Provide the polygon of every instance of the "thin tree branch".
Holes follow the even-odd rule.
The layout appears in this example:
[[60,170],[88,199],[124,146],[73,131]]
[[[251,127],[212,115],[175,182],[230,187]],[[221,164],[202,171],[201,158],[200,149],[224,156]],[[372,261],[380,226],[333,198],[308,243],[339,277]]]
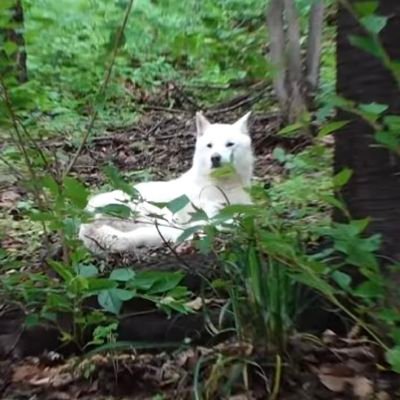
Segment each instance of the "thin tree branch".
[[[113,51],[108,69],[107,69],[105,78],[100,88],[97,98],[102,98],[104,95],[110,81],[113,69],[117,56],[120,43],[128,21],[134,2],[134,0],[130,0],[126,8],[126,9],[123,21],[119,29],[118,29],[114,45]],[[95,108],[90,119],[88,127],[83,137],[79,147],[72,159],[67,167],[64,172],[63,177],[64,178],[69,174],[76,162],[84,148],[93,130],[94,126],[98,113],[99,112]]]

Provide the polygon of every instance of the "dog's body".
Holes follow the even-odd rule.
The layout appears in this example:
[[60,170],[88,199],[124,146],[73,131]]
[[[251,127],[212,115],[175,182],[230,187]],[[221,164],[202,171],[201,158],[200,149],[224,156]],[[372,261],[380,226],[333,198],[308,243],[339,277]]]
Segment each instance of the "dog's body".
[[[98,214],[94,221],[81,226],[79,237],[89,249],[95,252],[133,252],[142,247],[155,247],[161,245],[164,241],[175,242],[190,222],[191,214],[196,208],[204,211],[210,218],[214,216],[227,204],[250,204],[251,200],[246,190],[249,187],[253,171],[253,155],[247,125],[248,113],[234,124],[212,124],[200,113],[196,114],[197,140],[191,169],[176,179],[163,182],[145,182],[137,184],[135,188],[140,195],[140,200],[131,201],[129,195],[118,190],[98,195],[90,199],[87,209],[93,213],[98,208],[117,203],[128,205],[138,216],[134,221],[109,218]],[[190,203],[173,215],[167,208],[160,208],[151,203],[167,203],[183,195],[189,197]],[[227,177],[215,177],[211,174],[215,169],[230,163],[235,171]],[[161,214],[162,218],[154,217]]]

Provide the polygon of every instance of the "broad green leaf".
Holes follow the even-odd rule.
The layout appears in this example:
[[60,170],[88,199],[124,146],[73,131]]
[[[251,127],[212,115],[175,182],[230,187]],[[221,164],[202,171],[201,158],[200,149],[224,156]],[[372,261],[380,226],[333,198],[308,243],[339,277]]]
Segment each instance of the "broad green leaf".
[[128,268],[119,268],[112,271],[109,279],[117,281],[125,282],[130,280],[134,278],[135,277],[135,273],[132,269]]
[[83,209],[86,206],[89,193],[85,186],[82,185],[79,181],[74,178],[66,177],[63,183],[64,191],[64,195],[74,203],[78,207]]
[[35,313],[29,313],[25,318],[24,323],[25,327],[34,327],[38,325],[42,322],[40,317],[39,314]]
[[98,298],[99,305],[105,310],[109,312],[114,314],[118,314],[120,312],[123,302],[120,298],[115,288],[112,289],[104,290],[99,293]]
[[368,299],[373,299],[380,298],[384,296],[384,292],[383,288],[379,283],[372,281],[366,281],[360,285],[354,290],[354,294],[360,297]]
[[341,187],[348,183],[353,173],[353,171],[352,170],[348,168],[345,168],[333,177],[333,183],[336,188]]
[[349,289],[351,282],[352,281],[351,276],[347,274],[340,271],[335,271],[332,273],[332,277],[335,281],[341,288],[345,290]]
[[18,45],[15,43],[10,41],[6,41],[2,46],[3,49],[5,53],[9,56],[10,56],[15,53],[18,49]]
[[196,225],[198,226],[192,226],[183,230],[180,236],[178,237],[177,242],[178,243],[180,243],[190,238],[191,236],[200,231],[202,231],[203,227],[200,225]]
[[104,168],[104,172],[107,177],[111,182],[113,186],[114,189],[119,189],[131,196],[132,198],[136,198],[138,194],[137,190],[135,189],[133,185],[126,183],[124,179],[116,167],[112,165],[109,165]]
[[235,175],[236,173],[235,167],[230,163],[222,165],[222,166],[215,169],[211,172],[211,176],[216,179],[222,179],[231,177]]
[[365,17],[374,14],[377,10],[379,5],[379,1],[367,1],[363,0],[361,1],[357,1],[352,4],[354,10],[359,17]]
[[49,190],[53,196],[57,196],[59,193],[59,188],[57,184],[57,183],[52,176],[46,176],[42,178],[40,182],[42,186]]
[[88,285],[87,290],[89,292],[95,293],[100,291],[103,290],[115,288],[118,284],[116,282],[108,279],[102,278],[89,277],[87,280]]
[[129,287],[131,287],[149,294],[162,293],[167,291],[177,286],[182,279],[184,275],[180,272],[172,272],[150,271],[140,271],[142,272],[137,272],[135,278],[129,281]]
[[351,220],[350,224],[351,226],[356,228],[357,235],[361,233],[367,228],[371,221],[370,218],[364,218],[362,219],[357,219]]
[[180,211],[181,210],[190,203],[190,199],[185,195],[183,195],[179,197],[175,199],[174,199],[166,204],[165,206],[174,214]]
[[165,275],[157,280],[154,284],[149,291],[149,294],[161,294],[166,293],[174,288],[176,288],[183,278],[183,274],[181,272],[177,271],[178,272],[172,272],[167,275]]
[[103,207],[102,207],[95,208],[97,212],[119,218],[126,219],[132,216],[133,211],[130,207],[124,204],[110,204]]
[[386,115],[383,120],[385,125],[387,126],[390,131],[392,131],[392,130],[400,134],[400,116],[396,115]]
[[397,152],[400,150],[400,137],[397,132],[386,131],[382,131],[380,132],[376,132],[374,136],[376,141],[381,144],[383,145],[392,151]]
[[282,163],[284,163],[285,162],[287,157],[286,154],[285,150],[280,147],[275,147],[272,154],[275,159]]
[[383,16],[373,15],[369,15],[362,18],[361,17],[361,22],[364,27],[370,32],[374,34],[379,34],[382,29],[386,26],[388,18]]
[[116,288],[112,290],[114,290],[115,294],[122,302],[130,300],[134,297],[135,297],[136,292],[134,290],[130,290],[124,289]]
[[360,110],[369,114],[379,115],[386,111],[388,109],[388,105],[376,103],[374,101],[373,103],[365,104],[360,104],[359,107]]
[[49,259],[48,262],[51,267],[64,281],[68,283],[69,282],[75,277],[70,268],[64,265],[63,263]]
[[349,123],[351,121],[335,121],[328,124],[327,124],[323,127],[321,129],[318,134],[318,138],[322,138],[340,129]]
[[334,207],[335,207],[341,210],[346,213],[346,208],[345,204],[333,196],[331,195],[321,195],[320,197],[322,201],[323,201]]
[[73,307],[73,306],[72,302],[70,298],[64,294],[53,293],[49,293],[49,294],[46,301],[46,309],[57,311],[71,312]]
[[394,372],[399,373],[400,373],[400,345],[397,345],[391,349],[386,352],[386,358],[387,360],[391,366]]
[[382,59],[384,55],[383,49],[382,48],[380,44],[375,40],[373,38],[360,36],[351,35],[349,38],[350,43],[355,47],[356,47],[378,58],[378,59]]
[[98,271],[97,267],[91,264],[87,265],[83,265],[81,264],[77,266],[76,269],[77,274],[87,278],[90,277],[94,277],[98,275]]
[[15,0],[1,0],[0,5],[0,12],[6,10],[7,10],[15,6]]
[[279,132],[278,130],[278,135],[286,135],[291,133],[296,132],[304,128],[304,124],[302,123],[295,123],[282,128]]

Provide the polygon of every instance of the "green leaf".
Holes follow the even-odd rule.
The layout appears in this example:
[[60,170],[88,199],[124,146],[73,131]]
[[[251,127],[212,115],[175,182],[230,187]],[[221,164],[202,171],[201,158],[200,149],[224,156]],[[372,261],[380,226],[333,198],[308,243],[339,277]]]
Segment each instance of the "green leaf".
[[378,9],[379,3],[378,1],[366,1],[362,1],[354,2],[353,5],[354,10],[359,17],[365,17],[375,13]]
[[237,173],[236,172],[235,168],[232,163],[227,163],[229,164],[225,164],[220,167],[216,168],[211,172],[211,176],[216,179],[221,179],[228,178],[233,176]]
[[400,373],[400,346],[398,345],[393,348],[387,351],[386,354],[386,358],[389,363],[391,366],[394,372],[399,373]]
[[289,125],[280,130],[277,134],[280,135],[286,135],[290,133],[296,132],[304,128],[304,124],[302,123],[295,123],[290,125]]
[[322,138],[340,129],[349,123],[351,121],[334,121],[322,127],[318,134],[318,138]]
[[116,217],[119,218],[126,219],[132,216],[133,212],[131,208],[128,206],[124,204],[110,204],[105,206],[96,208],[96,211],[103,214]]
[[378,282],[370,281],[366,281],[357,287],[354,292],[358,297],[360,297],[368,299],[375,299],[380,298],[384,295],[384,291],[382,285],[381,286]]
[[371,221],[370,218],[364,218],[362,219],[357,219],[351,220],[350,224],[351,226],[356,228],[357,235],[361,233],[367,228]]
[[335,197],[330,195],[326,195],[322,194],[320,197],[322,201],[323,201],[334,207],[335,207],[341,210],[346,214],[347,211],[346,208],[345,204],[339,200]]
[[177,286],[182,279],[184,275],[180,272],[172,272],[150,271],[142,271],[138,272],[133,280],[129,281],[129,287],[134,288],[143,292],[155,294],[156,293],[161,293],[171,289]]
[[200,231],[202,231],[203,227],[204,226],[198,225],[194,226],[192,226],[190,227],[185,229],[178,238],[177,241],[177,243],[181,243],[186,240],[188,239],[194,234]]
[[122,301],[127,301],[135,297],[136,292],[133,290],[129,290],[125,289],[115,288],[114,291],[116,296]]
[[116,287],[117,283],[114,281],[108,279],[102,278],[95,278],[91,277],[87,279],[87,292],[96,293],[97,293],[102,290],[112,289]]
[[98,302],[101,307],[105,310],[109,312],[114,314],[118,314],[120,312],[123,302],[120,298],[115,288],[107,290],[105,290],[101,291],[98,296]]
[[382,29],[386,26],[388,19],[387,17],[375,15],[368,15],[362,18],[361,17],[361,22],[364,27],[371,33],[375,34],[379,34]]
[[64,265],[63,263],[49,259],[48,262],[49,264],[52,268],[65,282],[69,283],[75,277],[70,268]]
[[125,282],[130,280],[134,278],[135,277],[135,273],[132,269],[128,268],[119,268],[112,271],[109,279],[117,281]]
[[26,317],[24,323],[25,326],[29,328],[30,327],[34,327],[40,324],[41,320],[39,315],[36,313],[29,313]]
[[5,53],[9,56],[10,56],[15,53],[18,49],[18,45],[15,43],[10,41],[6,41],[8,42],[3,43],[2,47]]
[[364,104],[360,104],[359,107],[360,110],[369,114],[378,115],[382,114],[384,112],[388,109],[388,105],[376,103],[377,102],[372,102],[374,103]]
[[384,56],[384,52],[379,42],[378,42],[372,38],[368,37],[359,36],[351,35],[349,38],[350,43],[355,47],[356,47],[378,58],[378,59],[382,59]]
[[348,168],[344,168],[344,169],[333,177],[333,183],[336,188],[344,186],[350,179],[353,173],[353,171],[352,170]]
[[282,163],[284,163],[286,160],[286,154],[285,150],[280,147],[275,147],[272,154],[275,159]]
[[40,183],[44,188],[49,189],[50,193],[54,196],[57,196],[59,193],[58,187],[57,183],[52,176],[46,176],[41,179]]
[[89,194],[88,190],[77,180],[74,178],[66,177],[63,183],[64,191],[64,195],[69,199],[78,207],[83,209],[86,205]]
[[183,274],[178,271],[176,272],[164,273],[162,277],[161,275],[153,285],[149,291],[149,294],[163,294],[177,287],[183,278]]
[[87,265],[81,265],[81,264],[77,266],[76,269],[77,274],[87,278],[92,277],[94,277],[98,275],[98,271],[97,267],[91,264]]
[[398,133],[400,133],[400,116],[394,115],[386,115],[383,120],[384,120],[384,124],[387,126],[390,131],[394,131]]
[[334,280],[341,288],[346,290],[349,289],[352,280],[350,276],[350,275],[347,274],[340,271],[335,271],[332,273],[332,277]]
[[190,199],[185,195],[183,195],[179,197],[175,199],[174,199],[166,204],[165,206],[174,214],[181,210],[187,205],[190,203]]
[[381,132],[376,132],[374,136],[376,141],[381,144],[388,148],[390,150],[397,152],[400,150],[400,137],[399,137],[397,132],[383,131],[379,131]]
[[15,6],[15,0],[2,0],[0,3],[0,11],[2,11],[10,9]]
[[138,194],[137,190],[135,189],[133,185],[126,183],[124,179],[116,167],[112,165],[109,165],[104,168],[104,172],[107,177],[111,182],[113,186],[114,189],[119,189],[131,196],[132,198],[136,198]]

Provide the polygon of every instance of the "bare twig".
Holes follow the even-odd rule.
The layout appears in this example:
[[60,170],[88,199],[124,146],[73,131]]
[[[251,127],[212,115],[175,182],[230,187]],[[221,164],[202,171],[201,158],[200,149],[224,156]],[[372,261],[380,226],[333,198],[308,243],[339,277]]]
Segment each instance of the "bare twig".
[[[111,78],[112,72],[116,59],[118,52],[119,46],[124,32],[133,6],[134,0],[130,0],[126,8],[126,9],[123,21],[119,29],[118,29],[115,41],[110,63],[106,72],[105,78],[101,86],[97,97],[103,97],[107,88]],[[93,130],[94,126],[98,113],[95,107],[92,114],[90,119],[88,127],[83,137],[79,147],[69,164],[65,170],[63,176],[64,177],[68,175],[72,169],[84,148]]]

